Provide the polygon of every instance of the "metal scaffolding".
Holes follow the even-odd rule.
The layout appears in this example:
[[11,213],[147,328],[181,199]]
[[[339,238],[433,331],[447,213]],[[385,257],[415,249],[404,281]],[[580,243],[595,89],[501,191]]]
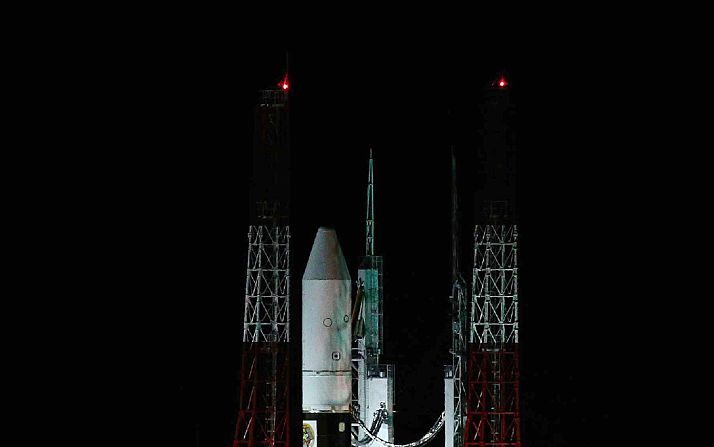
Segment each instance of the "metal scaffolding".
[[290,254],[289,247],[290,234],[288,226],[280,227],[250,226],[248,237],[248,262],[246,278],[244,329],[243,334],[244,347],[241,373],[239,414],[233,446],[261,447],[266,446],[290,446],[288,381],[290,364],[288,351],[289,333],[289,304],[290,284],[289,261]]
[[474,260],[471,304],[470,308],[469,373],[467,397],[468,404],[464,446],[520,446],[518,315],[517,225],[476,225],[474,233]]
[[248,236],[248,263],[247,267],[243,342],[289,342],[289,301],[290,287],[289,264],[289,243],[290,235],[288,226],[280,227],[250,226]]

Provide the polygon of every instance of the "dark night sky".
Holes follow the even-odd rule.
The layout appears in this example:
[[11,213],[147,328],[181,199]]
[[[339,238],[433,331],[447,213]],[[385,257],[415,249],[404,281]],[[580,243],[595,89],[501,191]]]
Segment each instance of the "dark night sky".
[[[205,30],[207,34],[170,43],[157,38],[127,72],[143,71],[141,104],[129,124],[140,128],[135,143],[122,156],[131,161],[127,181],[137,199],[128,221],[142,242],[142,257],[136,268],[147,281],[146,319],[158,322],[151,357],[158,358],[157,385],[165,395],[153,407],[166,422],[162,429],[177,446],[228,446],[235,421],[244,292],[249,158],[252,145],[253,111],[258,89],[273,87],[284,71],[285,48],[290,49],[292,153],[293,275],[300,278],[317,226],[334,225],[353,274],[364,247],[364,201],[368,147],[374,148],[376,193],[376,249],[385,259],[385,361],[397,364],[396,442],[409,442],[429,428],[443,406],[443,364],[449,363],[448,296],[450,289],[449,141],[447,111],[452,110],[455,143],[466,159],[476,143],[477,107],[484,84],[502,70],[509,76],[518,113],[521,320],[524,445],[594,445],[608,437],[602,430],[614,416],[610,401],[610,364],[625,354],[613,351],[616,335],[595,336],[603,316],[598,304],[608,288],[594,272],[602,268],[608,198],[593,188],[607,166],[591,128],[585,129],[582,122],[599,116],[582,114],[582,102],[595,100],[574,79],[585,67],[530,43],[495,35],[475,36],[466,31],[433,38],[420,34],[346,44],[284,41],[257,46],[248,40],[237,46],[230,44],[233,33]],[[471,228],[462,229],[463,251],[470,252]],[[444,445],[442,434],[433,445]]]

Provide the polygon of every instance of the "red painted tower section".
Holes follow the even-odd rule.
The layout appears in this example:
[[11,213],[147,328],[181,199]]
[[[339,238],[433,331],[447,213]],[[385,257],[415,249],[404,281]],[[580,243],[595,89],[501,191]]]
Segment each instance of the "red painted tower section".
[[518,344],[510,343],[496,350],[486,344],[472,344],[469,349],[468,370],[470,374],[467,387],[467,423],[465,429],[465,447],[506,446],[521,447],[520,428],[519,357]]
[[240,407],[233,447],[290,447],[289,390],[288,386],[289,360],[286,343],[250,343],[243,353],[240,389]]

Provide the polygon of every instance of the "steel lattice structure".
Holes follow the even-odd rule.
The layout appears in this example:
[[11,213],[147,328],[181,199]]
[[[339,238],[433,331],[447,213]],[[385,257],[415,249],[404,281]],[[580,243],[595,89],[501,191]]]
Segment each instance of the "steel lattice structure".
[[243,337],[244,347],[241,375],[240,406],[233,446],[290,446],[289,437],[288,378],[290,365],[288,352],[289,332],[289,306],[290,284],[289,262],[290,254],[289,246],[290,236],[289,227],[250,226],[248,237],[248,264],[246,277],[245,312]]
[[289,243],[290,235],[288,226],[280,227],[250,226],[248,237],[248,262],[246,278],[245,313],[244,321],[243,342],[289,342],[289,302],[290,286],[289,263]]
[[238,414],[233,447],[290,447],[291,432],[290,419],[290,356],[289,343],[290,313],[289,309],[290,287],[289,169],[289,139],[287,75],[281,83],[283,90],[262,90],[255,111],[255,123],[253,147],[253,170],[250,188],[250,219],[246,275],[242,357]]
[[474,254],[472,299],[470,309],[469,370],[467,397],[468,404],[464,446],[520,446],[519,371],[517,225],[476,225],[474,233]]

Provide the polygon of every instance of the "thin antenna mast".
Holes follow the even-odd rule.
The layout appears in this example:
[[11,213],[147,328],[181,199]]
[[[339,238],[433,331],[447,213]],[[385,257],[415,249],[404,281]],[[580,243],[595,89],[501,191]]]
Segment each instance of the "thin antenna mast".
[[370,147],[369,170],[368,178],[367,199],[366,230],[366,256],[374,256],[374,191],[373,168],[373,163],[372,150]]
[[459,251],[458,206],[458,200],[456,178],[456,164],[454,146],[451,147],[452,181],[452,279],[454,282],[462,280],[459,267]]

